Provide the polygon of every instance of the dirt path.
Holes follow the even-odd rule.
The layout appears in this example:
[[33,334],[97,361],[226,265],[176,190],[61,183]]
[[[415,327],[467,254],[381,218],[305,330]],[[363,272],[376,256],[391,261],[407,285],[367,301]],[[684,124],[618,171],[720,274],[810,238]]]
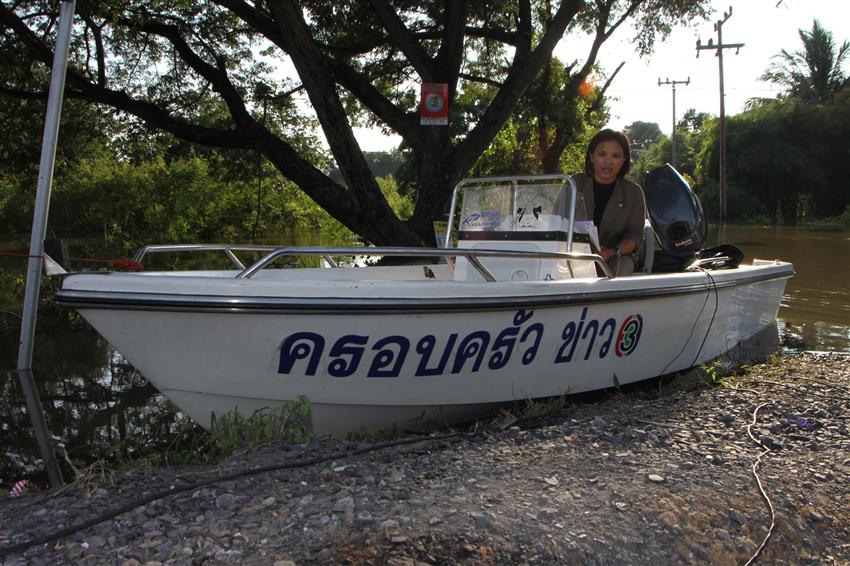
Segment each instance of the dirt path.
[[[750,468],[762,453],[759,476],[775,513],[775,528],[760,557],[763,564],[848,564],[850,556],[850,356],[803,356],[758,365],[746,376],[735,379],[736,387],[710,387],[648,399],[645,391],[567,407],[559,415],[487,432],[421,439],[389,447],[328,441],[305,446],[277,446],[231,458],[218,466],[171,469],[125,476],[85,498],[76,492],[41,500],[37,495],[0,502],[0,563],[218,564],[505,564],[743,564],[754,555],[771,527],[771,515]],[[157,499],[58,540],[9,553],[6,548],[102,515],[151,493],[240,470],[300,463],[312,459],[320,462],[213,483]],[[760,445],[750,439],[748,425]]]

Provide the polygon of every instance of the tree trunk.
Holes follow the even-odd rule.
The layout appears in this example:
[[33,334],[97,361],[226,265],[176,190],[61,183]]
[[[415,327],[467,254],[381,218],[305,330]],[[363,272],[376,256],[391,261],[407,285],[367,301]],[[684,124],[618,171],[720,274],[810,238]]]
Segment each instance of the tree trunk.
[[448,165],[449,160],[444,158],[443,152],[437,147],[427,146],[420,154],[418,175],[419,183],[419,192],[413,216],[410,221],[411,227],[423,240],[428,245],[435,245],[436,241],[433,224],[434,220],[442,220],[448,211],[448,207],[452,192],[456,184],[465,172],[451,171]]

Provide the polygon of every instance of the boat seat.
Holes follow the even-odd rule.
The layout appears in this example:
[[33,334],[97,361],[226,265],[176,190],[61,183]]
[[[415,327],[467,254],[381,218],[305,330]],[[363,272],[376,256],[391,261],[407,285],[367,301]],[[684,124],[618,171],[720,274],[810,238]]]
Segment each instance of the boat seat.
[[[584,261],[570,261],[542,258],[499,258],[489,257],[479,259],[497,281],[536,281],[570,279],[574,277],[596,277],[595,267],[593,263]],[[480,239],[481,232],[474,232],[478,237],[474,239],[463,239],[463,231],[457,245],[458,249],[520,250],[535,252],[558,252],[562,253],[567,251],[565,238],[541,239],[541,232],[518,233],[514,232],[493,232]],[[455,264],[454,281],[483,281],[481,274],[465,259],[459,257]],[[590,244],[582,242],[573,242],[573,251],[583,253],[591,253]]]

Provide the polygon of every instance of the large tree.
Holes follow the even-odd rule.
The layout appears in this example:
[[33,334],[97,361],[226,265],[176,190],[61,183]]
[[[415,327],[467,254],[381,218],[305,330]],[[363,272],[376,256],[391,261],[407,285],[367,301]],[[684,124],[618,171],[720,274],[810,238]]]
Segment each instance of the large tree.
[[659,140],[662,134],[662,132],[658,124],[654,122],[635,121],[625,127],[624,132],[627,136],[634,149],[645,149]]
[[829,103],[838,91],[848,85],[848,78],[843,68],[845,61],[850,52],[850,44],[846,40],[838,47],[832,34],[822,26],[818,20],[814,20],[811,31],[800,29],[799,36],[804,48],[790,52],[783,49],[774,59],[762,76],[761,80],[774,83],[786,88],[789,96],[798,97],[810,103]]
[[[636,50],[644,53],[675,24],[706,15],[707,0],[567,0],[466,0],[436,1],[384,0],[327,2],[319,0],[155,0],[129,4],[118,0],[80,0],[65,95],[112,107],[187,141],[214,147],[256,150],[323,208],[356,233],[376,244],[416,244],[433,241],[432,219],[445,210],[452,186],[465,175],[507,122],[527,88],[550,63],[554,47],[568,31],[589,32],[593,39],[581,62],[573,63],[558,89],[564,94],[549,110],[554,133],[544,147],[550,170],[574,131],[575,115],[569,105],[591,73],[603,43],[626,22],[634,23]],[[37,88],[22,80],[33,68],[50,65],[58,2],[43,0],[3,0],[0,4],[2,93],[43,97],[46,83]],[[400,135],[414,155],[417,201],[412,219],[404,223],[394,215],[368,166],[351,128],[359,124],[375,125]],[[450,109],[460,93],[476,84],[489,86],[472,118],[451,112],[449,127],[419,125],[417,93],[419,83],[447,83]],[[272,114],[305,113],[316,118],[345,182],[337,183],[306,154],[298,132],[289,131],[285,120],[277,130],[261,119],[266,104]],[[196,108],[213,104],[222,109],[220,120],[199,119]],[[281,78],[281,68],[295,69],[291,79]]]

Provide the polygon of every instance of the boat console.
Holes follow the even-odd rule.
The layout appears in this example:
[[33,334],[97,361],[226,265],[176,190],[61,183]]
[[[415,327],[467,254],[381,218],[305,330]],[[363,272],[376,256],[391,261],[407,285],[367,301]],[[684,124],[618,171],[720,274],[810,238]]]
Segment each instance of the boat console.
[[[526,256],[488,258],[485,265],[497,281],[531,281],[556,280],[597,276],[594,263],[554,257],[535,256],[534,253],[591,253],[591,239],[596,237],[595,227],[587,215],[583,201],[572,179],[565,175],[468,179],[459,183],[454,192],[448,230],[456,229],[456,247],[460,249],[481,250],[507,250],[532,252]],[[458,257],[453,277],[457,281],[480,281],[483,277],[464,257]],[[456,203],[462,195],[462,203],[456,215]],[[445,246],[451,246],[450,233]]]

